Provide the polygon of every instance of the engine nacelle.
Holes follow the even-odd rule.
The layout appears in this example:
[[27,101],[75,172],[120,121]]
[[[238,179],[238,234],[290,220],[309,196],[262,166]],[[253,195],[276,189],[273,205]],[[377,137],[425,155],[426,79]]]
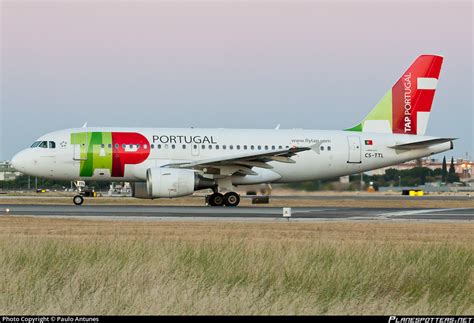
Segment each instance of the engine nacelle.
[[[214,180],[204,178],[192,170],[171,168],[151,168],[147,170],[147,180],[146,185],[148,198],[167,198],[191,195],[196,190],[214,187],[216,185]],[[138,189],[143,186],[138,185]]]

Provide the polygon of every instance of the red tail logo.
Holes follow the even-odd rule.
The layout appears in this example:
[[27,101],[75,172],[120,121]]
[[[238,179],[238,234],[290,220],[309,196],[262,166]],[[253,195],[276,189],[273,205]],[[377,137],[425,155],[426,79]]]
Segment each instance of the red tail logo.
[[424,134],[426,130],[427,124],[442,64],[444,57],[431,55],[421,55],[416,60],[392,88],[392,133],[419,134]]

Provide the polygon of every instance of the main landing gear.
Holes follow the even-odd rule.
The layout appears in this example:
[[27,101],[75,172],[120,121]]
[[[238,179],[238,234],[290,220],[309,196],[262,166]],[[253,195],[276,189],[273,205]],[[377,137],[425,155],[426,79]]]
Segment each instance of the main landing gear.
[[229,192],[225,194],[221,194],[221,193],[216,192],[214,193],[208,197],[208,204],[211,206],[221,206],[236,207],[240,202],[240,195],[234,192]]

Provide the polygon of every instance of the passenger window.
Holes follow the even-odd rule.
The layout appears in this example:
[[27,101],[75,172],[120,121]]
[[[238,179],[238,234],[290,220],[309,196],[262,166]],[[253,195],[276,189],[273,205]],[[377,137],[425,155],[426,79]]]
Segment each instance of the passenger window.
[[240,150],[240,145],[237,145],[236,148],[238,150]]
[[176,145],[175,147],[175,144],[172,144],[171,148],[174,149],[175,149]]
[[154,144],[152,144],[150,145],[151,149],[154,149]]
[[212,149],[212,145],[209,145],[208,148],[211,149]]
[[279,148],[280,149],[284,148],[280,145]]
[[233,145],[230,145],[229,148],[230,149],[232,150],[233,149]]
[[203,146],[200,148],[205,149],[205,145],[201,145]]
[[108,148],[111,149],[112,148],[112,144],[108,144]]
[[137,149],[140,149],[140,144],[135,145],[137,146]]
[[245,150],[247,150],[247,145],[244,145],[243,148]]
[[119,144],[115,144],[115,148],[118,149],[119,148]]
[[126,148],[126,144],[122,144],[122,148],[125,149]]
[[103,144],[101,144],[101,148],[105,148],[105,145]]
[[165,144],[164,147],[166,149],[168,149],[168,144]]
[[46,141],[42,141],[39,145],[40,148],[47,148],[48,146],[47,142]]
[[196,149],[199,147],[196,145],[194,145],[193,148]]
[[331,151],[331,146],[328,146],[327,149],[329,151]]
[[275,146],[273,144],[272,146],[272,150],[275,150]]
[[157,147],[159,149],[161,149],[161,144],[158,144]]
[[226,149],[226,145],[223,145],[223,149],[225,150]]
[[146,149],[148,148],[148,145],[146,144],[144,144],[143,148]]
[[265,146],[265,150],[268,150],[268,146],[266,144]]
[[186,145],[184,143],[182,146],[183,149],[186,149]]
[[324,146],[322,146],[320,147],[321,151],[324,151]]
[[215,149],[218,150],[219,149],[219,145],[216,145]]
[[258,149],[259,150],[261,150],[261,146],[259,144]]
[[129,145],[130,149],[133,149],[133,145],[131,144]]
[[255,147],[252,145],[251,146],[251,150],[254,150]]

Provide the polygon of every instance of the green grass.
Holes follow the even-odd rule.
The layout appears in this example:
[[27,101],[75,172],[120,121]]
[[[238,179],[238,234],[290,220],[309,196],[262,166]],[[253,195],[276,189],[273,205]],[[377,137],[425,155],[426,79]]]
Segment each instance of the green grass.
[[314,241],[295,241],[291,240],[265,241],[237,239],[190,241],[179,239],[165,239],[152,235],[141,234],[127,240],[119,235],[105,238],[98,234],[79,238],[8,235],[0,237],[0,312],[6,314],[275,314],[474,314],[474,259],[473,246],[446,243],[434,244],[409,244],[388,242]]

